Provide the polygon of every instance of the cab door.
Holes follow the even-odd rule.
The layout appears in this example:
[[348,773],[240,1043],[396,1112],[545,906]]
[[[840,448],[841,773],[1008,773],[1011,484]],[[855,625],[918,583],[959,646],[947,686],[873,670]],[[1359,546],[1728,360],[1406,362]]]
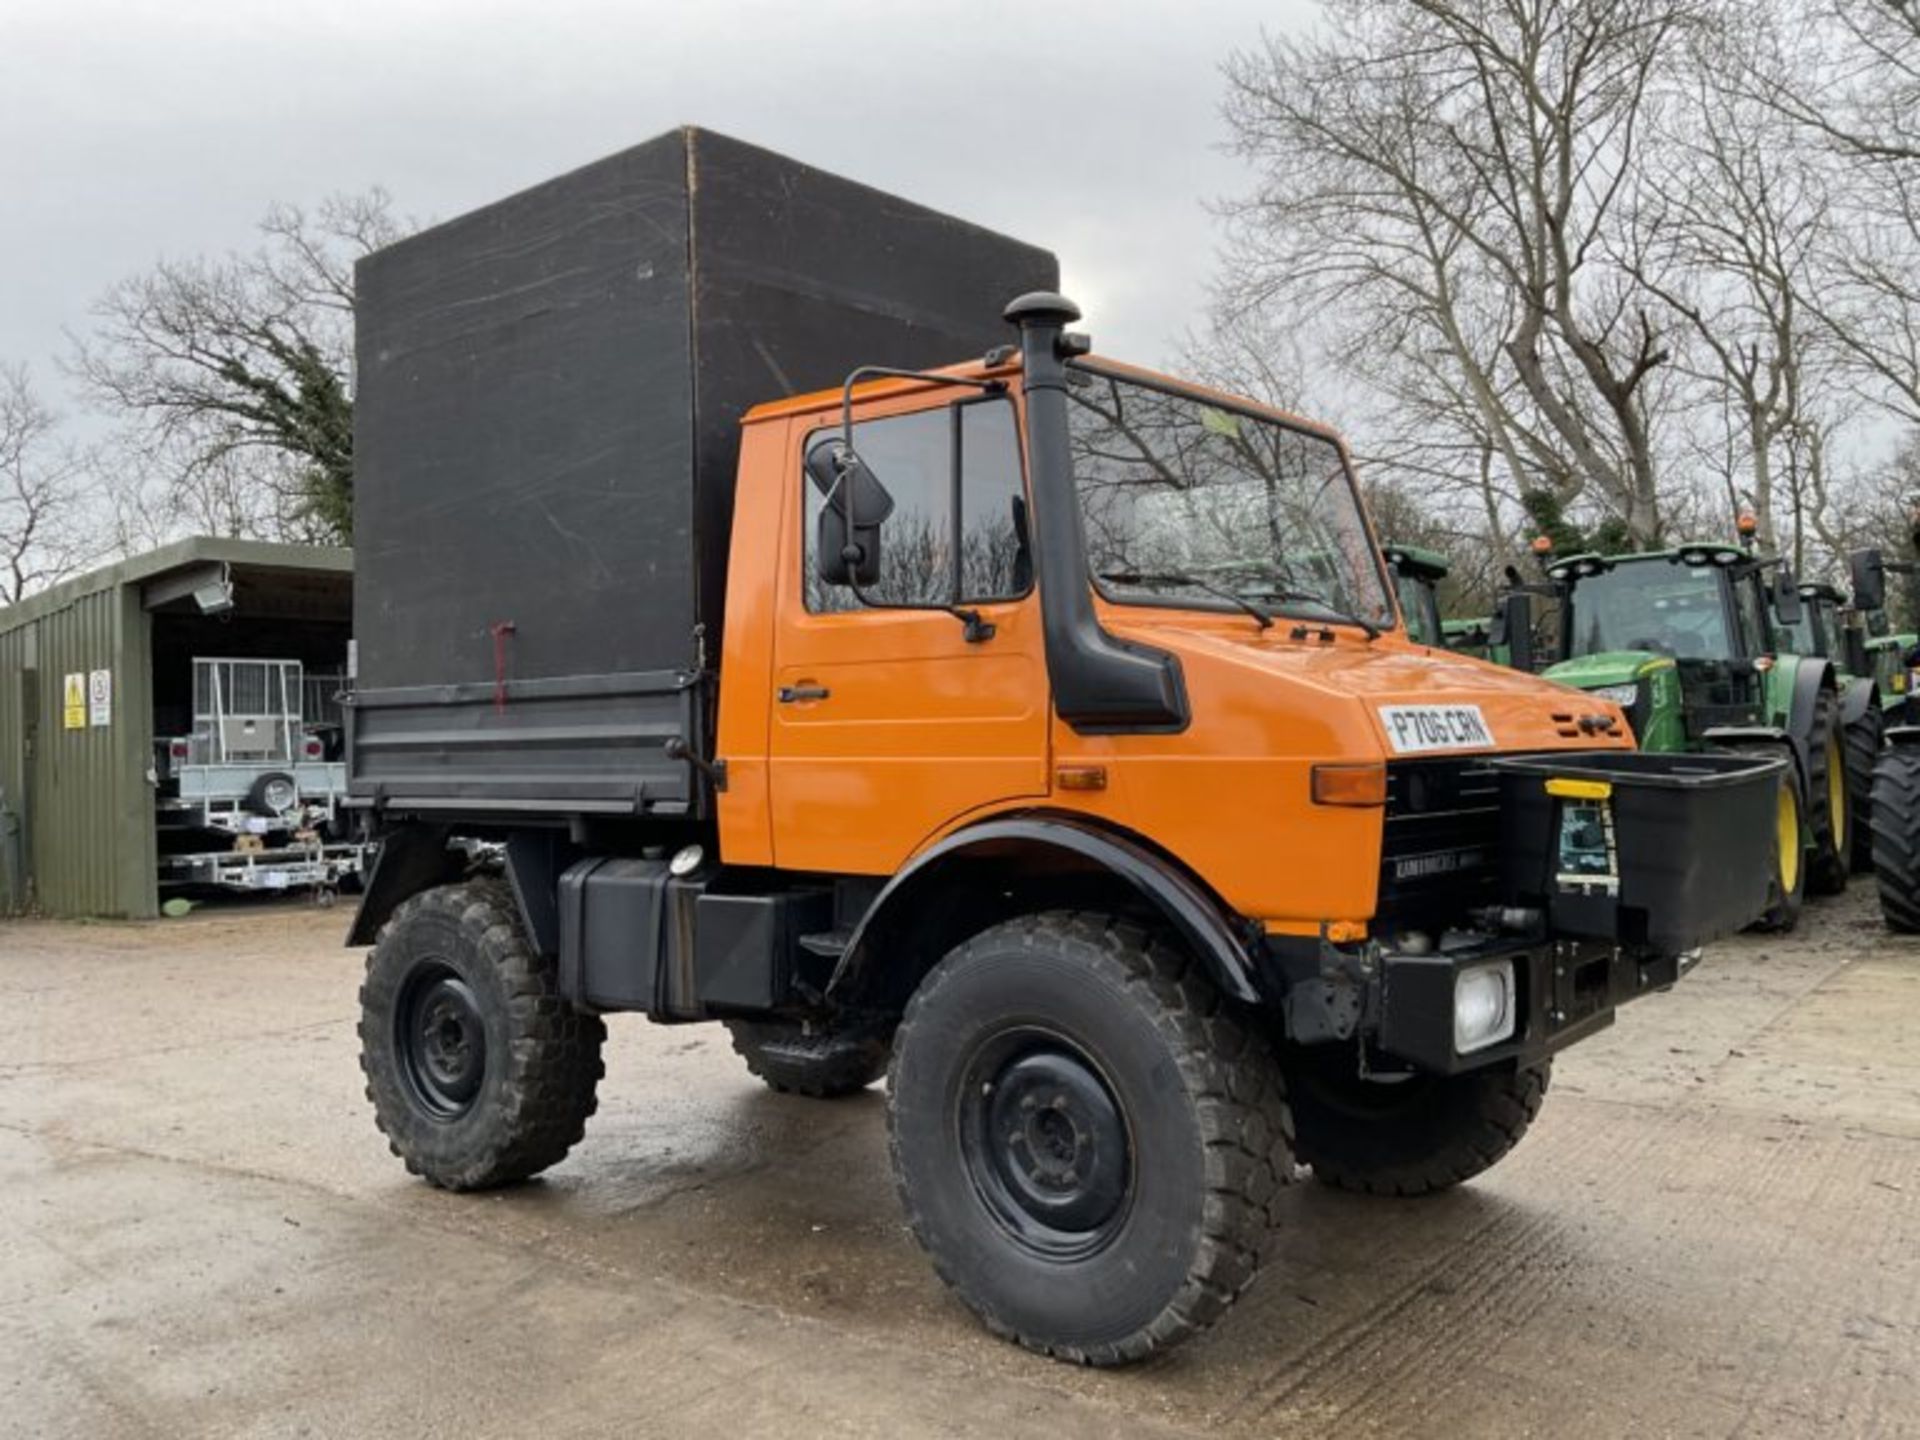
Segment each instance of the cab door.
[[[837,414],[795,420],[786,498],[789,544],[783,546],[776,623],[769,765],[774,859],[780,868],[873,874],[890,874],[928,837],[974,809],[1047,793],[1048,694],[1039,611],[1028,555],[1024,480],[1014,407],[1005,396],[929,401],[924,393],[854,426],[853,447],[892,503],[878,530],[878,573],[861,591],[822,580],[818,563],[823,495],[803,467],[807,449],[839,438]],[[993,634],[974,640],[953,605],[976,612]]]

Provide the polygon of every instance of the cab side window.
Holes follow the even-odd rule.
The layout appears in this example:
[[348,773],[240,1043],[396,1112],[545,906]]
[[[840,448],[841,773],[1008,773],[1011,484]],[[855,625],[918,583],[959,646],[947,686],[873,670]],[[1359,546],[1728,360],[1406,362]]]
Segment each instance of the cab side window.
[[1766,607],[1762,599],[1759,579],[1748,577],[1736,582],[1733,588],[1745,652],[1749,654],[1765,653],[1775,648],[1767,621]]
[[[1020,451],[1011,401],[996,397],[863,422],[853,427],[853,449],[893,502],[879,530],[878,579],[861,588],[867,600],[878,605],[936,607],[1016,598],[1027,591],[1030,578]],[[829,584],[819,577],[820,514],[827,500],[816,483],[805,484],[805,601],[810,612],[840,612],[863,608],[850,586]],[[808,436],[807,449],[840,441],[840,426],[828,425]]]

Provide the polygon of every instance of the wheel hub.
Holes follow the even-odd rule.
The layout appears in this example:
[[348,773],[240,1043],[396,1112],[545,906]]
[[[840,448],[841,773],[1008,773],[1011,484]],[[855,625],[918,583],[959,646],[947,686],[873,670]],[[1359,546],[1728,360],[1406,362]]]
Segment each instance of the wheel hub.
[[1102,1077],[1085,1055],[1066,1041],[1050,1038],[990,1047],[975,1063],[962,1146],[977,1189],[1005,1230],[1030,1249],[1053,1255],[1085,1253],[1104,1243],[1123,1218],[1133,1176],[1126,1119]]
[[422,1110],[436,1119],[451,1120],[470,1109],[485,1077],[486,1037],[477,999],[468,983],[445,966],[430,966],[415,974],[406,987],[397,1013],[398,1046],[412,1099]]

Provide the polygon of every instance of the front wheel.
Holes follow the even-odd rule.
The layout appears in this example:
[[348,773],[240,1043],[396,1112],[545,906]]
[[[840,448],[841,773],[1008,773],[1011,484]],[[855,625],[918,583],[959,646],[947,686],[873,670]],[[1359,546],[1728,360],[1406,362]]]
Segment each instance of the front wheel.
[[1851,860],[1854,873],[1872,872],[1873,867],[1872,798],[1876,763],[1884,744],[1885,718],[1878,704],[1871,699],[1862,714],[1844,730],[1846,771],[1851,809]]
[[1503,1066],[1451,1076],[1416,1074],[1393,1077],[1361,1077],[1353,1049],[1340,1044],[1297,1048],[1289,1052],[1286,1068],[1301,1160],[1312,1166],[1315,1179],[1329,1187],[1378,1195],[1417,1196],[1449,1189],[1492,1167],[1518,1144],[1541,1109],[1551,1076],[1551,1060],[1529,1067]]
[[1788,744],[1767,742],[1734,747],[1735,752],[1784,760],[1774,808],[1774,842],[1767,908],[1748,928],[1763,932],[1786,933],[1795,929],[1803,909],[1807,872],[1802,821],[1804,788],[1793,750]]
[[1097,915],[1055,912],[1016,919],[985,931],[948,954],[917,990],[897,1034],[890,1083],[889,1135],[896,1180],[911,1228],[945,1281],[994,1333],[1060,1359],[1107,1365],[1131,1362],[1177,1343],[1216,1319],[1255,1278],[1277,1189],[1292,1177],[1291,1121],[1273,1054],[1231,1014],[1205,975],[1176,947],[1129,923]]
[[1839,700],[1834,691],[1824,688],[1817,697],[1807,739],[1808,768],[1805,812],[1811,844],[1807,859],[1807,890],[1818,896],[1843,892],[1850,876],[1852,835],[1851,792],[1847,775],[1844,735],[1839,720]]
[[1880,907],[1887,926],[1900,933],[1920,933],[1920,746],[1897,745],[1881,752],[1874,773],[1873,814],[1873,857]]

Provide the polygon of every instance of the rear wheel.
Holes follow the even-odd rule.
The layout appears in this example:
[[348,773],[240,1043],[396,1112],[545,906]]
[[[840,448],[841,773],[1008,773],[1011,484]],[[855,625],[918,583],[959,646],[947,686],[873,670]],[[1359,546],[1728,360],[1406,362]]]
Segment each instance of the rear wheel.
[[1830,689],[1822,689],[1816,700],[1807,740],[1808,770],[1806,793],[1806,818],[1812,844],[1807,858],[1807,890],[1816,895],[1837,894],[1845,889],[1851,868],[1850,797],[1837,695]]
[[993,1332],[1035,1350],[1082,1363],[1124,1364],[1173,1345],[1217,1319],[1255,1277],[1279,1186],[1292,1178],[1291,1123],[1278,1064],[1180,950],[1134,925],[1097,915],[1058,912],[1010,920],[950,952],[916,991],[897,1035],[890,1081],[889,1133],[895,1175],[910,1226],[942,1277]]
[[1453,1076],[1415,1074],[1397,1078],[1362,1078],[1352,1049],[1342,1044],[1290,1049],[1285,1065],[1297,1132],[1299,1157],[1313,1168],[1315,1179],[1333,1188],[1382,1195],[1417,1196],[1448,1189],[1492,1167],[1518,1144],[1539,1112],[1550,1081],[1551,1060],[1532,1067],[1496,1067]]
[[490,879],[437,887],[406,900],[384,927],[369,957],[361,995],[361,1063],[378,1126],[410,1171],[445,1189],[471,1190],[518,1182],[559,1161],[580,1138],[594,1107],[604,1029],[601,1019],[574,1011],[559,994],[554,962],[527,945],[506,883]]
[[1903,933],[1920,933],[1920,746],[1896,745],[1881,752],[1875,770],[1873,805],[1873,858],[1881,910],[1888,927]]
[[1870,700],[1860,717],[1844,729],[1846,770],[1851,806],[1851,860],[1854,873],[1871,872],[1873,867],[1872,799],[1876,764],[1884,743],[1885,719],[1877,702]]

